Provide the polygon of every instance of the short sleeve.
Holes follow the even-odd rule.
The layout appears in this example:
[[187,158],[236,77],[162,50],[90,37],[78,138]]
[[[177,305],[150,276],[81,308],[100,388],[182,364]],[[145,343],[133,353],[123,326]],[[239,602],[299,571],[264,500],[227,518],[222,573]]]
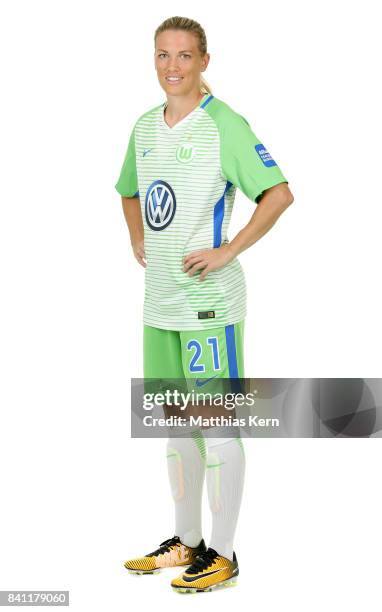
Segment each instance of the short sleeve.
[[136,164],[135,137],[135,127],[131,134],[128,146],[118,181],[115,186],[116,190],[124,197],[139,197],[138,186],[138,182]]
[[222,172],[225,178],[238,188],[250,199],[258,203],[263,192],[271,187],[283,182],[288,182],[275,162],[265,147],[259,140],[244,117],[236,113],[231,115],[220,134],[221,142],[220,147]]

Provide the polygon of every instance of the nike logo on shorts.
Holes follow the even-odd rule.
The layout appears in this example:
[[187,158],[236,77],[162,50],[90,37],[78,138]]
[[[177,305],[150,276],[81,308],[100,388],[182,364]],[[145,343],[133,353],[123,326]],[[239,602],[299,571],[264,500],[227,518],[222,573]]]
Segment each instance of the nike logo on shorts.
[[196,380],[196,384],[198,387],[202,387],[203,386],[213,379],[216,378],[217,375],[214,376],[209,378],[205,380],[203,379],[198,379]]

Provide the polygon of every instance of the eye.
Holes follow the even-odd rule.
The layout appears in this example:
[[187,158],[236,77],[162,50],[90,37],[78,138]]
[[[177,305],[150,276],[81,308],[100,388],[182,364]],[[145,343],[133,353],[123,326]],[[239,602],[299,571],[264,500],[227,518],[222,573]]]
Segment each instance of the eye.
[[191,56],[188,54],[181,54],[182,57],[190,58]]
[[158,57],[161,57],[167,55],[166,53],[160,53],[159,52]]

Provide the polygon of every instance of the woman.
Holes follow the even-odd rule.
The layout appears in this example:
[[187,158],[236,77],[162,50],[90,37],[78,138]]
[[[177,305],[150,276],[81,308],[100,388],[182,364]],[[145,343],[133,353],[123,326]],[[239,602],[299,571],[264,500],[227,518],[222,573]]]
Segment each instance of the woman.
[[[120,193],[135,258],[147,271],[144,310],[144,378],[193,379],[197,388],[208,386],[213,379],[243,377],[243,340],[246,299],[244,277],[237,256],[264,235],[293,200],[285,178],[275,162],[252,131],[246,120],[213,95],[201,75],[207,68],[209,61],[205,33],[198,23],[187,18],[173,17],[163,22],[155,32],[155,65],[159,82],[168,100],[140,117],[134,127],[116,189]],[[175,506],[175,535],[150,554],[124,563],[126,568],[136,573],[152,573],[164,567],[190,565],[171,584],[178,592],[208,590],[216,586],[233,583],[238,573],[238,564],[233,548],[233,538],[240,506],[245,466],[243,446],[236,432],[228,433],[220,428],[205,429],[202,436],[190,428],[187,437],[172,433],[168,443],[168,470]],[[250,221],[230,243],[227,239],[227,232],[237,187],[258,205]],[[201,498],[205,470],[213,523],[212,536],[207,550],[201,533]]]

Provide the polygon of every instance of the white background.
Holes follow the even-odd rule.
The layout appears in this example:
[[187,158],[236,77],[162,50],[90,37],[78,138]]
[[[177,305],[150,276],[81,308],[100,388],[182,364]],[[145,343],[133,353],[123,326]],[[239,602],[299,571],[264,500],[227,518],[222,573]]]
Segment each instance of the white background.
[[[247,276],[246,374],[255,377],[381,377],[381,303],[380,280],[381,245],[380,146],[380,29],[376,2],[303,2],[291,1],[214,3],[197,0],[183,6],[176,2],[2,1],[0,5],[1,99],[1,457],[0,589],[70,589],[72,610],[127,610],[137,601],[141,608],[180,605],[210,609],[215,604],[227,610],[238,604],[251,605],[258,611],[378,610],[377,584],[380,578],[380,480],[381,448],[379,440],[247,440],[247,473],[242,510],[235,545],[242,573],[237,588],[178,600],[168,584],[178,570],[139,579],[126,574],[121,561],[148,552],[173,534],[172,505],[166,470],[164,440],[146,441],[129,439],[129,377],[142,375],[142,329],[143,271],[132,257],[118,193],[114,190],[132,126],[139,115],[165,100],[153,66],[153,31],[166,18],[179,13],[198,20],[206,30],[211,62],[205,75],[215,95],[245,117],[286,175],[295,200],[268,235],[239,258]],[[229,238],[248,221],[255,206],[238,191]],[[205,538],[209,540],[209,510],[205,503]]]

